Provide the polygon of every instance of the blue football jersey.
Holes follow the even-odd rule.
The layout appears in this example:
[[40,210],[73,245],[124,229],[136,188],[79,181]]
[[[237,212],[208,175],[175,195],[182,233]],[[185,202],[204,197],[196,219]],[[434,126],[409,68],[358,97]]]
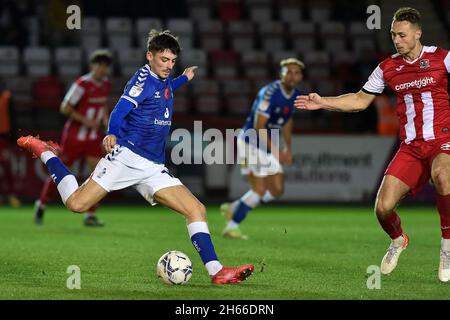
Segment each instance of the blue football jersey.
[[[128,113],[121,124],[117,137],[117,143],[128,148],[143,157],[156,163],[163,164],[165,160],[165,149],[166,139],[170,130],[173,107],[173,84],[174,80],[170,76],[166,79],[162,79],[152,72],[149,66],[145,65],[137,71],[127,84],[120,99],[124,99],[129,101],[134,104],[134,108]],[[188,81],[187,76],[181,76],[185,78],[177,83]]]
[[280,79],[267,85],[260,90],[257,95],[252,106],[251,112],[247,118],[242,131],[241,132],[240,137],[245,139],[246,142],[249,142],[248,137],[244,135],[247,130],[255,128],[258,114],[268,118],[266,125],[266,129],[269,129],[269,138],[270,136],[270,129],[280,130],[289,120],[292,117],[294,109],[294,101],[296,96],[300,95],[300,91],[296,89],[293,90],[289,96],[282,87]]

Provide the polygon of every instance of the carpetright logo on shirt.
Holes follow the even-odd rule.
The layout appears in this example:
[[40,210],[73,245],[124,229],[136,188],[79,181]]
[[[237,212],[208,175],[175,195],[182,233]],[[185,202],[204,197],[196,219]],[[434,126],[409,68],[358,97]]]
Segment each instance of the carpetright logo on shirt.
[[435,79],[432,77],[425,77],[420,79],[419,79],[409,82],[399,84],[395,86],[395,90],[397,91],[406,90],[414,88],[421,89],[419,88],[425,87],[430,84],[432,84],[436,83]]

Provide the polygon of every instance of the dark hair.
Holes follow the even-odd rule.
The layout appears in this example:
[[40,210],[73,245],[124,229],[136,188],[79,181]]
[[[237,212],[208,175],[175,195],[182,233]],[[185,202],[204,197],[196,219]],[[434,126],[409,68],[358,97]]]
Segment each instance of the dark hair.
[[106,50],[96,50],[91,54],[90,59],[90,63],[93,64],[102,64],[111,65],[112,61],[112,55],[110,51]]
[[393,21],[407,21],[418,26],[420,29],[421,27],[421,15],[419,11],[413,8],[409,7],[403,7],[401,8],[400,8],[395,12],[393,17]]
[[171,51],[172,53],[177,55],[180,53],[181,49],[180,45],[178,41],[178,38],[171,34],[169,30],[159,31],[151,29],[148,35],[147,46],[147,50],[153,52],[161,52],[167,49]]

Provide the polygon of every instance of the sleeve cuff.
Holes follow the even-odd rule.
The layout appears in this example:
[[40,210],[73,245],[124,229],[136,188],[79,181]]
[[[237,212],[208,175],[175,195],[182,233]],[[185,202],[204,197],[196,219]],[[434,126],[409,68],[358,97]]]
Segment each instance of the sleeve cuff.
[[378,96],[379,95],[381,95],[382,91],[381,93],[377,93],[369,91],[364,88],[362,88],[361,91],[365,92],[365,93]]

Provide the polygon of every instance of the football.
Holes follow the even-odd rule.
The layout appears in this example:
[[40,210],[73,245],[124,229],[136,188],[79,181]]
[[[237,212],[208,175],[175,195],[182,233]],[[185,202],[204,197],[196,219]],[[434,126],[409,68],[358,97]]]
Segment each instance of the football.
[[183,285],[187,283],[191,277],[193,272],[192,263],[188,256],[182,252],[178,251],[169,251],[161,256],[157,264],[157,275],[165,284]]

